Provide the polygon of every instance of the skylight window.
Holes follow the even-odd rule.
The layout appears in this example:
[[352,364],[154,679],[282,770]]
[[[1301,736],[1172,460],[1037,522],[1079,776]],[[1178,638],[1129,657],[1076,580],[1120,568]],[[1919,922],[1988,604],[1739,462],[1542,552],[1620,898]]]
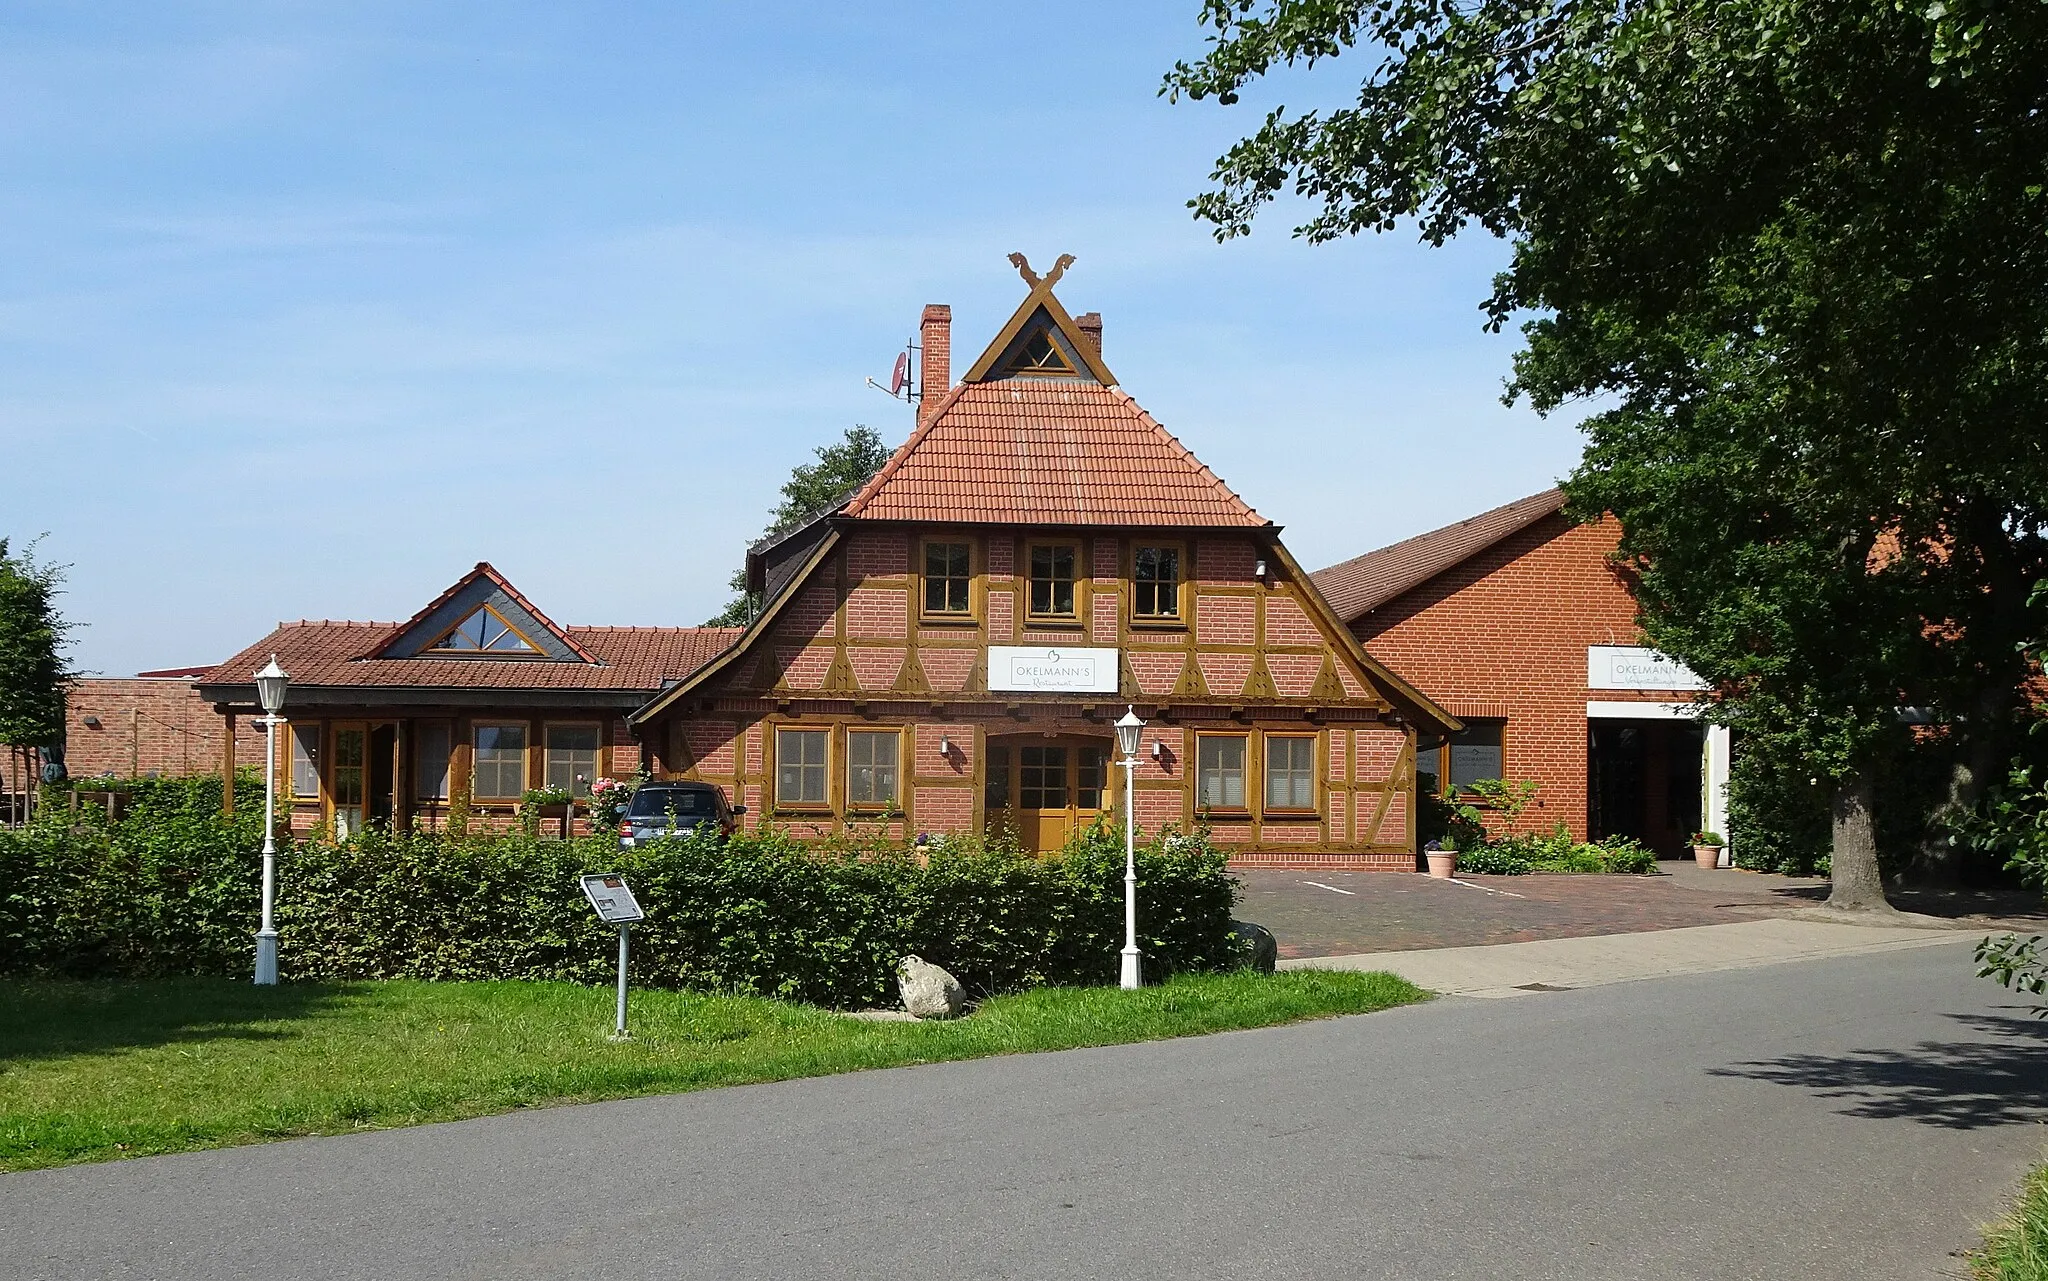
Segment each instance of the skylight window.
[[433,645],[430,649],[442,651],[532,654],[539,651],[487,605],[475,611]]

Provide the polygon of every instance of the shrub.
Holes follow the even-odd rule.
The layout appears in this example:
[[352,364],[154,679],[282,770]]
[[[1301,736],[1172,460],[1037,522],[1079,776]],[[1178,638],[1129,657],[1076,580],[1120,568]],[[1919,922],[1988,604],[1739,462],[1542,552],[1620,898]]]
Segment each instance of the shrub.
[[1480,845],[1458,853],[1458,870],[1475,874],[1508,875],[1526,874],[1534,870],[1529,860],[1502,843]]
[[[612,931],[594,919],[576,879],[591,870],[623,870],[650,916],[634,932],[634,981],[642,985],[754,993],[831,1005],[869,1005],[891,998],[895,962],[912,951],[948,968],[977,994],[1114,980],[1123,938],[1122,836],[1101,824],[1077,834],[1059,856],[1037,860],[974,838],[941,838],[920,853],[902,845],[819,851],[772,830],[719,840],[710,831],[621,851],[607,837],[545,842],[523,832],[469,837],[365,831],[338,845],[309,842],[282,851],[277,913],[283,971],[288,979],[548,979],[603,983],[613,975]],[[159,806],[110,825],[100,813],[0,836],[0,974],[131,976],[246,973],[257,915],[260,803],[233,818]],[[1140,939],[1150,975],[1234,968],[1240,962],[1229,929],[1235,882],[1204,834],[1165,833],[1139,850]]]
[[1656,871],[1656,853],[1625,837],[1614,837],[1591,843],[1576,842],[1561,824],[1548,834],[1525,833],[1502,837],[1476,849],[1459,853],[1460,869],[1483,874],[1570,873],[1608,873],[1641,874]]

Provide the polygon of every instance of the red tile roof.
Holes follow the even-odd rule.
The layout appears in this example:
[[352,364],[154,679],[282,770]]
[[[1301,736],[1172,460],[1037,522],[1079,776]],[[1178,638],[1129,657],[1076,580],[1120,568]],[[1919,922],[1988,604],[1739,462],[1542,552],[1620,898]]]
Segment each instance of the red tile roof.
[[956,386],[873,479],[850,500],[843,514],[861,519],[1041,525],[1218,526],[1262,527],[1269,524],[1121,389],[1076,379],[1011,378]]
[[1312,578],[1341,619],[1348,623],[1562,508],[1566,498],[1561,490],[1553,488],[1445,527],[1407,539],[1312,573]]
[[595,657],[595,663],[525,659],[467,658],[362,658],[403,625],[391,623],[305,620],[280,625],[272,634],[201,676],[198,684],[252,684],[254,671],[274,652],[296,686],[528,689],[659,690],[665,681],[686,677],[727,648],[741,633],[738,628],[632,627],[574,627],[563,629],[579,648]]

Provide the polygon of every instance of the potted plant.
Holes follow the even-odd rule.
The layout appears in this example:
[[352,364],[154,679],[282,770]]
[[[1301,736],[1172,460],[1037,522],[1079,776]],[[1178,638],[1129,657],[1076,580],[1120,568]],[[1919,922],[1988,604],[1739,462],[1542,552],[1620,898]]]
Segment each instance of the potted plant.
[[1452,879],[1455,873],[1457,860],[1457,852],[1454,839],[1448,837],[1442,840],[1432,840],[1425,845],[1424,850],[1430,876],[1437,879]]
[[1705,869],[1712,869],[1718,867],[1722,851],[1726,843],[1724,838],[1718,832],[1703,830],[1694,833],[1689,840],[1698,866]]

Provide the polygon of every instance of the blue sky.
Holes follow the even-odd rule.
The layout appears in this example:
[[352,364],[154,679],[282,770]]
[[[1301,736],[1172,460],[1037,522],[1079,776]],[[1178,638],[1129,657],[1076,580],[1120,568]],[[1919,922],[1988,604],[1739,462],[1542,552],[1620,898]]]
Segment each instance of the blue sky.
[[1581,444],[1573,422],[1498,403],[1517,339],[1484,333],[1477,307],[1505,250],[1484,238],[1432,251],[1404,233],[1315,248],[1291,239],[1284,209],[1251,238],[1219,246],[1184,210],[1218,153],[1274,100],[1305,106],[1364,70],[1297,80],[1232,110],[1157,98],[1162,71],[1201,48],[1193,5],[487,4],[31,4],[0,7],[0,537],[46,536],[40,555],[72,566],[66,612],[82,623],[74,659],[101,674],[219,661],[285,618],[403,619],[481,558],[491,560],[560,623],[695,624],[723,604],[725,583],[791,467],[859,421],[900,442],[909,411],[874,391],[927,301],[953,304],[957,371],[984,345],[1024,291],[1005,254],[1078,255],[1059,292],[1072,310],[1104,312],[1106,358],[1122,384],[1320,566],[1542,488],[1571,468]]

